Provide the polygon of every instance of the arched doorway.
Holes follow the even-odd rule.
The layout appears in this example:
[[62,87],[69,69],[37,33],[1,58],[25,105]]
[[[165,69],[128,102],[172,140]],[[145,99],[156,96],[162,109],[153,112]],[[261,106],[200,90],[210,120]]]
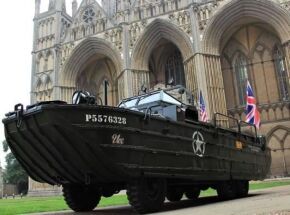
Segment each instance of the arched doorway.
[[120,74],[122,70],[122,62],[120,54],[112,45],[103,39],[95,38],[88,38],[75,47],[70,57],[66,62],[60,79],[60,84],[64,93],[64,100],[69,100],[69,96],[73,90],[85,90],[96,96],[99,103],[106,105],[110,105],[114,106],[118,104],[119,100],[118,82],[117,78]]
[[137,41],[132,50],[131,65],[134,75],[136,81],[132,85],[140,87],[137,82],[142,82],[146,79],[148,87],[155,88],[163,88],[169,85],[183,85],[192,88],[197,84],[194,81],[196,75],[193,70],[185,70],[184,62],[187,60],[188,65],[189,60],[193,55],[193,48],[190,39],[186,33],[185,33],[173,24],[165,20],[160,19],[156,19],[146,27],[146,29]]
[[79,72],[76,81],[76,88],[79,90],[84,90],[89,92],[96,97],[98,102],[104,105],[108,105],[112,106],[116,104],[117,93],[117,88],[115,85],[115,79],[116,69],[113,63],[109,58],[101,54],[97,54],[91,58],[85,65],[83,70]]
[[[208,21],[202,36],[202,41],[201,50],[203,54],[203,59],[205,67],[205,72],[208,83],[214,73],[214,78],[212,86],[208,86],[209,90],[208,94],[210,95],[209,102],[212,111],[217,112],[227,112],[231,115],[240,117],[244,119],[243,108],[237,109],[235,106],[237,98],[231,99],[232,101],[224,99],[225,92],[237,95],[236,89],[232,87],[229,92],[225,87],[226,82],[223,78],[222,66],[220,61],[225,47],[234,34],[242,28],[246,26],[254,25],[271,33],[277,38],[279,39],[280,45],[283,44],[284,53],[289,59],[289,48],[287,44],[290,37],[289,29],[290,23],[290,17],[289,12],[272,1],[246,0],[232,0],[225,3]],[[288,119],[282,114],[283,109],[287,109],[284,104],[279,104],[279,108],[270,110],[264,110],[263,117],[266,116],[273,121],[279,119]],[[243,56],[238,57],[236,53],[236,58],[240,60],[240,73],[242,76],[242,69],[249,69],[245,67],[242,68],[243,65],[242,61],[247,62]],[[250,41],[258,38],[251,38],[249,35],[243,39]],[[231,63],[228,67],[234,67]],[[243,76],[240,81],[245,80]],[[234,110],[232,111],[230,107],[234,107]],[[238,95],[242,98],[244,95]],[[219,97],[223,99],[214,99]],[[254,47],[259,49],[259,46]],[[241,82],[240,86],[243,87]],[[253,44],[249,44],[251,47]],[[237,51],[233,49],[232,51]],[[278,113],[273,112],[278,111]]]
[[[246,83],[249,81],[253,89],[258,104],[272,104],[287,101],[289,101],[289,85],[285,59],[285,55],[283,51],[282,45],[280,40],[273,29],[272,29],[267,25],[259,23],[244,26],[237,30],[229,39],[222,51],[221,56],[222,73],[223,75],[227,107],[230,114],[245,121],[245,115],[244,110],[246,103]],[[264,121],[268,120],[264,113]]]
[[[215,64],[218,72],[214,73],[215,77],[221,77],[223,81],[225,99],[225,107],[228,114],[245,121],[246,90],[244,85],[248,79],[252,86],[257,101],[257,105],[261,115],[262,126],[258,133],[267,134],[274,127],[278,125],[283,125],[289,128],[289,120],[290,114],[289,103],[290,99],[289,94],[289,71],[287,71],[289,59],[289,35],[290,16],[288,12],[277,4],[272,1],[246,0],[232,0],[225,4],[209,21],[203,35],[203,39],[202,50],[204,54],[205,64],[209,64],[211,58],[217,56],[221,61]],[[288,156],[289,135],[285,136],[285,131],[279,131],[272,136],[268,134],[268,145],[272,152],[272,161],[271,174],[279,176],[289,174],[287,157]],[[213,73],[211,67],[206,67],[207,79],[210,79]],[[230,126],[237,126],[230,123]]]
[[285,127],[277,127],[270,131],[269,134],[268,140],[269,144],[268,145],[271,149],[272,162],[270,172],[272,176],[278,177],[285,176],[289,176],[290,174],[290,129]]
[[154,89],[154,86],[165,86],[163,87],[179,85],[186,86],[185,75],[183,60],[182,54],[178,48],[174,44],[169,41],[165,39],[161,39],[156,45],[150,56],[149,64],[150,74],[150,87]]

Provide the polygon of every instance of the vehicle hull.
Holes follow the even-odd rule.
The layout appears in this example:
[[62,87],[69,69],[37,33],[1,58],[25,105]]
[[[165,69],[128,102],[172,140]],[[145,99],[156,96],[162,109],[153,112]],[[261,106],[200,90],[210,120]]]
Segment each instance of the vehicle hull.
[[260,146],[256,145],[256,138],[230,130],[216,127],[210,124],[190,121],[186,122],[176,122],[121,108],[91,105],[43,104],[30,109],[20,114],[13,114],[3,120],[7,142],[18,160],[34,180],[51,184],[114,184],[123,183],[141,177],[146,177],[189,180],[194,182],[209,181],[246,180],[256,180],[265,178],[268,172],[271,160],[269,149],[262,150]]

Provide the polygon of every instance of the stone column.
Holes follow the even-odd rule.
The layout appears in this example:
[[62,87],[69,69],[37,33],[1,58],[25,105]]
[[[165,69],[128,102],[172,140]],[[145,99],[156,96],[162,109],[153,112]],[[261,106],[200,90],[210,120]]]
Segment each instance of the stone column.
[[208,115],[209,118],[212,118],[212,108],[210,104],[209,106],[209,100],[207,88],[207,84],[205,70],[204,58],[202,54],[201,53],[201,42],[200,37],[201,33],[199,28],[198,17],[198,16],[195,11],[193,6],[192,5],[189,9],[191,27],[192,29],[192,34],[191,39],[193,44],[193,48],[195,53],[192,57],[192,61],[195,68],[196,88],[195,94],[195,98],[198,98],[199,91],[201,90],[206,104],[206,108]]
[[[195,66],[196,80],[196,84],[198,87],[198,91],[201,90],[206,104],[206,108],[210,119],[213,119],[214,113],[218,112],[223,114],[227,114],[225,97],[223,80],[221,67],[220,56],[216,55],[211,55],[202,53],[201,42],[201,37],[202,33],[200,30],[198,20],[198,11],[194,10],[193,5],[189,9],[190,17],[192,32],[192,38],[195,54],[192,58],[192,62]],[[221,124],[228,127],[228,121],[225,119],[221,119]]]
[[126,98],[138,95],[139,90],[140,90],[142,85],[143,85],[149,89],[150,85],[149,71],[137,70],[126,69],[118,78],[118,87],[119,97],[119,101],[125,98]]
[[197,104],[198,92],[198,86],[196,72],[197,72],[196,68],[196,64],[194,56],[184,62],[185,75],[186,81],[186,88],[191,91],[194,97],[194,101],[196,105]]
[[[226,101],[225,96],[224,86],[221,67],[220,56],[214,55],[203,54],[204,62],[204,70],[206,81],[206,86],[208,95],[208,99],[211,112],[213,114],[217,112],[220,113],[227,115]],[[224,118],[222,118],[221,120],[220,118],[221,124],[221,125],[228,126],[228,120]]]
[[136,70],[132,70],[131,73],[132,87],[132,91],[134,96],[138,94],[143,84],[148,90],[150,87],[150,82],[149,71]]
[[41,0],[35,0],[35,16],[36,16],[40,14]]
[[118,91],[119,97],[118,95],[119,101],[125,98],[132,96],[132,94],[130,76],[131,71],[129,69],[125,69],[118,78],[117,80],[118,86]]
[[122,48],[123,46],[122,53],[122,57],[124,69],[123,70],[120,74],[117,79],[118,84],[117,85],[118,87],[119,101],[123,99],[128,97],[133,96],[132,89],[132,82],[131,78],[132,74],[130,67],[131,61],[130,50],[129,45],[130,43],[129,38],[129,24],[127,23],[122,23],[122,29],[123,27],[122,35],[123,33],[122,40]]
[[55,92],[56,90],[59,94],[58,93],[58,98],[54,98],[57,100],[62,100],[67,102],[70,103],[72,102],[72,97],[73,93],[77,90],[77,88],[72,86],[73,87],[64,86],[60,86],[62,87],[55,87]]
[[75,16],[77,12],[78,6],[77,0],[73,0],[72,5],[72,16],[74,17]]

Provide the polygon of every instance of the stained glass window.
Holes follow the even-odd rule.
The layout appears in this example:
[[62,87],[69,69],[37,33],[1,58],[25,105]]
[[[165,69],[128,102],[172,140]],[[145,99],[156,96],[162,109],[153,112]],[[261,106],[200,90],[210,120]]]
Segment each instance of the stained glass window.
[[182,56],[180,52],[180,51],[176,50],[172,55],[168,57],[165,68],[166,84],[181,85],[185,86],[186,85],[185,80],[184,68]]
[[87,23],[88,23],[92,22],[96,14],[93,8],[89,8],[85,10],[83,14],[83,21]]
[[234,63],[234,67],[237,84],[238,96],[240,105],[245,105],[246,103],[246,85],[248,78],[248,64],[247,59],[245,55],[241,53],[239,53]]
[[275,46],[273,56],[275,67],[277,77],[278,87],[279,88],[280,98],[282,101],[289,100],[289,90],[287,82],[288,76],[287,78],[287,73],[285,65],[284,58],[283,54],[281,50],[278,46]]

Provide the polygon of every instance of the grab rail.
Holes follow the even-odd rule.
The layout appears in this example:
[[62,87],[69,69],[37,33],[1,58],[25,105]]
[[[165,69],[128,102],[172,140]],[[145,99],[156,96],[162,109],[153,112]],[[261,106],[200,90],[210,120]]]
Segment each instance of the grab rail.
[[148,107],[145,112],[144,120],[146,121],[147,119],[151,120],[150,119],[152,113],[152,111],[151,107]]
[[255,132],[255,136],[256,140],[258,137],[257,133],[257,129],[255,125],[251,124],[241,120],[239,120],[233,117],[220,113],[214,113],[214,119],[213,117],[214,122],[213,122],[215,127],[217,127],[217,116],[222,116],[226,118],[231,119],[236,122],[236,123],[238,127],[238,132],[241,133],[241,130],[242,124],[245,124],[249,126],[254,128]]

